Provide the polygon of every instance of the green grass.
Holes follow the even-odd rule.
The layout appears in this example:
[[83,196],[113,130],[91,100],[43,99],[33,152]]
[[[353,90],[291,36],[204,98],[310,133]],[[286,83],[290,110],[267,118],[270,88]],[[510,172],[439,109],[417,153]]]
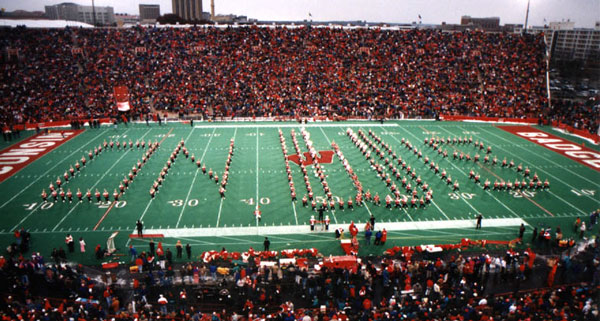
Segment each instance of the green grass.
[[[53,247],[64,246],[64,236],[70,232],[77,240],[82,236],[88,244],[88,253],[82,254],[77,251],[68,258],[86,264],[97,263],[91,253],[96,243],[106,247],[106,239],[114,231],[120,232],[115,241],[120,253],[125,253],[129,243],[144,251],[148,240],[128,240],[137,219],[142,219],[147,230],[177,230],[180,236],[164,238],[164,245],[172,248],[178,239],[192,245],[194,257],[207,250],[246,251],[250,246],[260,250],[265,235],[270,236],[272,250],[315,247],[325,254],[343,254],[332,232],[309,232],[308,221],[314,212],[302,206],[300,199],[306,192],[299,166],[291,163],[298,199],[295,205],[291,200],[277,128],[279,124],[286,139],[288,154],[294,154],[289,123],[199,123],[195,128],[182,124],[148,127],[144,124],[88,130],[34,162],[0,185],[0,242],[8,245],[13,239],[12,230],[23,227],[33,233],[32,248],[48,257]],[[422,176],[434,191],[434,203],[423,209],[390,210],[373,204],[328,213],[333,222],[346,225],[351,221],[358,222],[361,229],[371,213],[376,217],[378,228],[396,222],[427,222],[418,229],[390,230],[386,247],[362,246],[359,254],[381,254],[384,249],[396,245],[455,243],[464,237],[475,239],[510,240],[517,236],[518,226],[486,226],[486,220],[501,218],[522,218],[528,225],[526,240],[530,239],[532,227],[563,227],[566,238],[572,235],[571,225],[577,216],[587,219],[590,212],[600,206],[598,192],[600,173],[544,148],[487,124],[406,121],[385,123],[385,128],[378,123],[329,123],[322,127],[307,127],[316,150],[330,150],[331,141],[336,141],[366,189],[383,197],[390,192],[344,132],[350,124],[355,132],[372,130]],[[107,212],[109,203],[41,203],[40,192],[91,149],[106,140],[135,141],[139,139],[162,141],[162,145],[142,169],[120,200]],[[536,191],[528,197],[504,191],[485,191],[467,178],[471,169],[493,182],[498,177],[513,180],[523,177],[514,170],[452,159],[453,148],[475,156],[473,145],[444,146],[451,156],[445,159],[423,144],[423,138],[433,136],[470,136],[493,147],[493,155],[523,164],[551,183],[550,191]],[[92,187],[112,192],[145,151],[134,148],[126,151],[109,150],[102,152],[65,185],[74,193],[79,187],[83,192]],[[148,191],[176,145],[182,138],[191,154],[222,176],[231,138],[235,138],[235,148],[225,200],[220,198],[217,185],[180,153],[155,199],[151,199]],[[355,194],[355,190],[339,159],[335,155],[333,163],[323,165],[332,194],[346,200]],[[456,193],[409,150],[400,144],[402,138],[407,139],[460,183],[460,191]],[[473,219],[478,212],[484,214],[483,229],[479,230],[470,227],[452,228],[452,221]],[[316,196],[325,196],[318,179],[311,175],[310,182]],[[253,212],[257,203],[261,205],[262,221],[256,222]],[[541,128],[561,137],[580,143],[579,139]],[[297,126],[299,147],[305,152],[306,148]],[[31,132],[22,132],[21,139],[29,136]],[[97,229],[92,230],[105,215]]]

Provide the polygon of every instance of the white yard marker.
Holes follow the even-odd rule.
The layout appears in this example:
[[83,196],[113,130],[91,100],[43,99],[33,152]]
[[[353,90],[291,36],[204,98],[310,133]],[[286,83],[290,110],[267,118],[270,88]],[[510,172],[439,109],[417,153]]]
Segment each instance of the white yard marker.
[[[331,141],[325,133],[322,127],[319,127],[319,128],[326,139],[328,143],[328,147],[331,147]],[[335,214],[335,210],[332,210],[332,214],[334,219],[334,222],[337,223],[337,218]],[[366,203],[363,202],[364,205],[368,212],[372,215],[366,204]],[[357,206],[359,205],[358,203]]]
[[[260,137],[258,127],[256,127],[256,199],[255,197],[257,209],[258,208],[260,203],[259,200],[259,135]],[[258,215],[255,216],[256,221],[256,225],[258,228],[259,222]]]
[[[102,180],[120,161],[124,157],[132,150],[128,149],[118,160],[114,162],[112,166],[106,171],[104,173],[96,182],[89,190],[93,190]],[[79,204],[83,204],[81,202],[77,202],[66,215],[63,216],[63,217],[56,225],[52,230],[54,232],[71,213],[76,209]],[[152,129],[148,129],[147,132],[139,139],[143,139],[151,130]]]
[[[554,176],[548,172],[542,170],[540,166],[535,166],[534,164],[530,164],[533,165],[531,166],[538,169],[542,172],[546,173],[549,176],[564,184],[572,189],[576,189],[574,187],[555,176]],[[575,206],[569,202],[560,197],[551,191],[547,192],[559,199],[564,203],[568,205],[581,213],[585,215],[586,213]],[[599,200],[593,198],[588,195],[585,195],[585,196],[598,203],[600,202]],[[505,139],[490,132],[486,131],[487,132],[501,139],[505,140]],[[554,163],[560,168],[564,168],[558,164]],[[506,150],[500,147],[497,147],[500,149],[506,151]],[[523,161],[523,159],[517,156],[517,158]],[[550,161],[550,159],[546,159],[544,160]]]
[[297,210],[296,212],[295,202],[292,202],[293,211],[296,225],[298,225]]
[[[566,166],[562,166],[559,164],[553,161],[549,158],[544,158],[544,161],[548,161],[548,162],[552,163],[559,168],[565,169],[575,175],[580,177],[598,187],[598,182],[594,182],[589,180],[583,176],[580,175],[566,168]],[[576,189],[576,188],[548,172],[542,169],[542,166],[535,166],[533,163],[532,166],[545,173],[549,176],[564,184],[572,189]],[[504,138],[489,131],[482,129],[482,130],[507,142],[510,143],[510,141]],[[600,200],[594,198],[588,195],[583,195],[598,203],[600,203]],[[537,155],[529,150],[518,145],[518,147],[536,155]],[[507,151],[500,147],[498,148],[505,151]],[[523,161],[523,159],[519,157],[517,158]]]
[[47,202],[43,201],[37,206],[26,216],[9,231],[15,231],[19,226],[20,225],[33,214],[44,204]]
[[[224,199],[225,198],[221,197],[219,208],[217,220],[216,227],[219,227],[221,213],[222,211],[222,207]],[[235,140],[237,132],[237,128],[235,128],[234,133],[233,139],[235,145]]]
[[[199,171],[199,169],[197,168],[194,175],[192,183],[189,188],[186,198],[181,210],[176,224],[176,228],[178,227],[182,217],[184,211],[187,205],[191,192]],[[206,152],[211,141],[214,136],[216,129],[215,127],[209,139],[202,155],[200,161],[201,163],[206,153]],[[191,135],[195,128],[194,128],[187,137],[185,141],[187,141]]]
[[[0,206],[0,210],[2,208],[16,198],[40,179],[46,175],[60,164],[67,160],[74,154],[78,152],[86,146],[94,141],[101,135],[105,133],[105,131],[101,131],[99,134],[85,144],[81,146],[81,147],[65,157],[62,157],[62,160],[58,162],[44,173],[39,176],[28,185],[3,204]],[[47,153],[50,154],[52,153]]]
[[[492,193],[487,190],[485,192],[490,196],[493,198],[501,205],[510,212],[517,217],[521,217],[518,214],[508,207],[502,202],[495,197]],[[456,166],[453,162],[448,159],[448,163],[449,163],[467,177],[469,176],[462,170]],[[443,130],[452,135],[452,132],[449,131],[442,127],[438,126],[441,130]],[[464,198],[460,197],[462,199],[469,204]],[[481,212],[476,212],[479,213]]]
[[[295,206],[295,202],[293,201],[292,200],[292,205],[295,221],[296,225],[298,225],[297,211]],[[278,132],[280,130],[279,126],[278,128]],[[283,173],[283,171],[280,172]]]
[[[199,228],[182,228],[150,229],[145,232],[149,234],[162,234],[166,237],[171,237],[175,238],[184,237],[229,237],[247,235],[266,234],[273,235],[296,234],[305,234],[309,232],[309,225],[283,225],[281,226],[262,226],[254,227],[250,226],[230,227],[223,227],[217,228],[213,227]],[[377,225],[389,231],[429,230],[440,229],[449,229],[474,228],[476,224],[475,220],[471,219],[464,219],[462,220],[417,221],[395,222],[378,222]],[[522,218],[508,218],[496,219],[490,218],[485,220],[484,228],[497,227],[520,226],[521,223],[528,225]],[[347,228],[347,224],[331,224],[330,232],[340,227]]]
[[[276,125],[272,124],[254,124],[216,125],[196,125],[195,128],[299,128],[306,127],[304,128],[317,127],[331,127],[338,128],[357,127],[366,126],[363,124],[348,124],[342,125],[327,123],[313,123],[309,124],[280,124]],[[386,127],[398,127],[398,124],[394,123],[387,123],[379,126]]]
[[[471,205],[468,201],[461,197],[460,199],[464,201],[468,206],[474,210],[476,214],[481,213],[476,208]],[[400,128],[405,131],[419,141],[420,141],[420,139],[414,135],[414,134],[407,130],[401,127]],[[464,173],[461,169],[456,166],[451,162],[449,162],[451,165],[464,174]],[[395,136],[391,135],[393,139],[394,139],[399,143],[401,143]]]

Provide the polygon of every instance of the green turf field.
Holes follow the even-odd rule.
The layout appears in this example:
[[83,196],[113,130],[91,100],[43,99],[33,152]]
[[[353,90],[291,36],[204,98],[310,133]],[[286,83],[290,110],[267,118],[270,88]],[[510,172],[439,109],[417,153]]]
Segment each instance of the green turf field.
[[[131,243],[139,250],[146,250],[148,240],[129,239],[129,234],[134,232],[136,219],[141,219],[145,225],[145,233],[165,234],[164,244],[173,250],[176,240],[191,244],[194,257],[207,250],[246,251],[250,246],[261,250],[264,236],[270,236],[272,250],[315,247],[325,254],[343,254],[333,234],[334,227],[348,225],[351,221],[358,222],[361,230],[371,213],[377,218],[376,230],[385,227],[389,232],[386,247],[362,246],[359,255],[381,254],[384,249],[396,245],[455,243],[464,237],[475,239],[510,240],[516,238],[520,222],[527,224],[526,240],[530,240],[532,227],[563,227],[566,237],[573,236],[572,223],[578,215],[588,221],[589,213],[600,206],[598,193],[600,173],[551,151],[487,124],[419,121],[389,122],[383,124],[366,122],[350,123],[316,123],[305,125],[316,150],[332,150],[331,142],[335,141],[362,183],[364,189],[380,195],[382,200],[390,191],[346,134],[346,130],[373,132],[421,176],[433,192],[433,203],[422,208],[388,209],[369,202],[355,208],[327,212],[333,222],[329,232],[311,232],[308,223],[311,215],[317,215],[308,207],[303,207],[301,200],[306,191],[300,167],[290,162],[298,198],[294,203],[291,199],[278,130],[284,133],[288,154],[295,154],[290,132],[294,128],[301,152],[308,151],[297,123],[197,123],[193,128],[188,124],[169,124],[165,126],[138,124],[115,128],[89,129],[23,169],[0,185],[0,241],[7,245],[14,240],[12,231],[23,226],[32,233],[32,247],[48,257],[53,247],[65,246],[64,238],[67,233],[86,239],[88,252],[68,255],[71,260],[91,264],[96,262],[92,253],[96,243],[106,247],[106,240],[113,231],[120,231],[114,242],[122,254]],[[106,141],[138,141],[162,141],[161,146],[149,159],[118,202],[42,202],[40,193],[90,150]],[[471,137],[493,148],[492,156],[527,166],[543,180],[549,179],[551,189],[544,191],[485,191],[468,178],[469,171],[473,170],[492,182],[499,177],[513,181],[524,177],[514,169],[451,159],[454,150],[473,156],[477,152],[472,143],[441,146],[451,155],[446,159],[422,143],[425,137]],[[74,193],[78,189],[107,190],[110,195],[146,151],[135,148],[105,150],[92,160],[73,178],[63,185]],[[235,145],[225,199],[220,197],[217,185],[190,160],[179,153],[154,200],[148,190],[182,138],[190,154],[221,176],[225,166],[230,140],[234,139]],[[339,158],[334,155],[332,164],[322,164],[332,195],[345,199],[355,196],[356,191]],[[402,139],[408,140],[460,184],[460,191],[455,191],[410,150],[401,144]],[[319,180],[309,169],[310,182],[316,198],[320,200],[325,194]],[[474,230],[476,213],[482,213],[484,218],[482,230]],[[546,131],[577,143],[583,142],[542,127]],[[257,204],[261,206],[262,219],[258,222],[253,214]],[[21,140],[32,134],[23,131]],[[395,182],[405,194],[400,182]],[[588,233],[598,233],[597,227]]]

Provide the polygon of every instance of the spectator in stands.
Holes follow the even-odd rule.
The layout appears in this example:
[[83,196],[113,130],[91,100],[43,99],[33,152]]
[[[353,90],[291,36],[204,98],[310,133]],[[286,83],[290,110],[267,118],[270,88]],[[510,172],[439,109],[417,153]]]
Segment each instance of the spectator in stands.
[[[328,28],[140,28],[120,29],[25,29],[17,31],[8,28],[0,31],[2,47],[18,48],[24,64],[2,63],[1,113],[0,120],[4,128],[16,124],[64,119],[73,120],[85,118],[119,118],[113,93],[114,86],[125,86],[129,89],[131,109],[124,117],[142,120],[150,114],[151,108],[186,115],[193,113],[202,117],[321,116],[333,119],[336,115],[359,117],[432,117],[439,114],[509,117],[539,117],[547,104],[544,92],[545,72],[543,36],[490,33],[472,31],[445,33],[435,30],[410,30],[406,31]],[[582,112],[578,111],[566,118],[572,119],[590,112],[587,105]],[[558,108],[551,116],[560,117],[568,112],[566,108]],[[595,120],[582,125],[592,127]]]

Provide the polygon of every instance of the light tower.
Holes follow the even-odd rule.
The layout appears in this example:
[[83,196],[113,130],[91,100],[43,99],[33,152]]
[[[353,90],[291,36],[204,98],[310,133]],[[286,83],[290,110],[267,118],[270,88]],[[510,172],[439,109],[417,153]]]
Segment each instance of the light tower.
[[527,4],[526,15],[524,27],[523,32],[523,34],[527,33],[527,29],[529,13],[530,4],[530,0],[528,0]]
[[215,16],[215,7],[214,0],[211,0],[211,20],[213,20],[214,22]]

